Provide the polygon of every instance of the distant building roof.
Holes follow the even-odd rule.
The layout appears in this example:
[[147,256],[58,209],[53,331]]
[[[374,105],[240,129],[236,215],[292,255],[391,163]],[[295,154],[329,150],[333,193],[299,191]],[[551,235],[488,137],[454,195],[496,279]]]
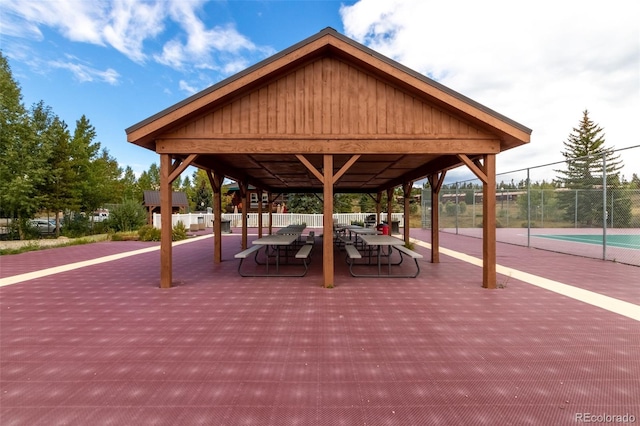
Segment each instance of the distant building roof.
[[[160,191],[144,190],[144,205],[148,207],[153,206],[160,206]],[[182,192],[172,192],[172,207],[188,207],[188,202],[187,198],[186,193]]]
[[[233,184],[226,186],[228,191],[228,192],[239,191],[239,186],[236,182],[235,184]],[[255,190],[256,188],[256,187],[252,185],[248,185],[248,190]]]

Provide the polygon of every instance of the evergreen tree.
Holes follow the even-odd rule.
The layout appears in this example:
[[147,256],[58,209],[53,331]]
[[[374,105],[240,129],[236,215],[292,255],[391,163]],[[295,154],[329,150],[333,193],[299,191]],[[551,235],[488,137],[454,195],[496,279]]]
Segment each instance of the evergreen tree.
[[147,190],[160,191],[160,175],[159,168],[156,163],[152,163],[148,171],[144,171],[140,176],[138,182],[141,191]]
[[197,169],[193,174],[193,184],[185,178],[189,184],[189,188],[184,188],[190,202],[190,207],[194,210],[198,211],[207,209],[207,207],[213,207],[213,191],[210,183],[205,171],[201,169]]
[[117,203],[122,200],[122,196],[117,193],[121,190],[120,177],[122,174],[122,170],[119,166],[116,159],[110,155],[107,149],[103,148],[98,157],[89,163],[87,181],[83,191],[82,209],[88,213],[95,211],[103,207],[107,203]]
[[[41,140],[37,139],[31,127],[30,118],[22,102],[22,94],[19,86],[13,77],[6,58],[0,54],[0,175],[0,212],[4,215],[17,219],[17,223],[23,223],[37,211],[42,201],[37,189],[42,183],[46,174],[46,151],[42,149]],[[20,226],[20,238],[24,236],[24,227]]]
[[365,193],[366,194],[361,194],[359,200],[360,211],[363,213],[368,213],[375,212],[375,203],[374,199],[370,195]]
[[353,213],[353,207],[352,200],[354,199],[354,195],[352,194],[339,193],[334,195],[334,202],[333,209],[334,213]]
[[101,205],[100,194],[101,188],[97,187],[99,178],[95,176],[96,172],[93,168],[94,164],[98,157],[100,152],[100,143],[94,141],[97,134],[95,128],[90,122],[84,114],[80,119],[76,121],[76,125],[70,145],[70,156],[69,161],[74,173],[74,188],[78,197],[75,201],[67,206],[70,209],[91,212]]
[[323,206],[320,200],[316,195],[312,194],[289,194],[287,198],[287,208],[289,212],[294,213],[321,214],[323,211]]
[[125,170],[120,179],[120,191],[118,195],[117,201],[119,202],[126,199],[131,200],[142,201],[142,192],[139,188],[137,179],[133,170],[130,166],[126,166]]
[[[620,185],[620,171],[623,166],[619,155],[615,155],[614,149],[605,147],[605,141],[603,129],[589,118],[589,114],[586,109],[583,113],[583,118],[564,143],[565,149],[562,153],[566,160],[566,170],[555,170],[558,174],[557,180],[563,187],[574,190],[559,193],[558,206],[566,211],[566,220],[575,221],[583,225],[590,226],[603,223],[603,202],[602,198],[603,174],[606,173],[606,182],[607,188],[614,188]],[[625,203],[617,203],[621,206]]]
[[615,155],[613,148],[604,147],[605,141],[603,129],[590,119],[586,109],[583,113],[583,118],[564,143],[565,149],[562,154],[566,160],[567,170],[556,170],[559,174],[558,181],[566,187],[571,188],[591,188],[602,184],[603,170],[603,157],[606,161],[607,185],[617,185],[620,181],[620,170],[623,166],[619,155]]
[[75,177],[70,160],[70,134],[66,124],[41,102],[35,106],[32,113],[34,120],[34,125],[37,136],[41,139],[42,145],[48,147],[47,174],[43,185],[40,189],[45,202],[43,207],[54,213],[56,222],[56,237],[60,232],[60,212],[77,202],[79,195],[76,189]]

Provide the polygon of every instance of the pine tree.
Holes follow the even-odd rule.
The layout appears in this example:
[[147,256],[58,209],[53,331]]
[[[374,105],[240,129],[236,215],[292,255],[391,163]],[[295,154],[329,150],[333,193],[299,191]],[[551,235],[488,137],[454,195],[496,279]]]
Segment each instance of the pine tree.
[[32,112],[34,127],[36,133],[44,146],[48,147],[47,168],[47,174],[43,185],[40,189],[42,195],[45,199],[44,207],[55,214],[56,224],[56,235],[60,234],[60,212],[65,210],[77,200],[79,195],[75,190],[75,185],[73,169],[69,160],[70,156],[70,134],[66,124],[53,113],[50,107],[44,106],[42,101],[33,107]]
[[603,129],[589,118],[589,114],[586,109],[583,113],[583,118],[564,143],[565,149],[562,154],[567,161],[567,170],[557,170],[560,175],[557,180],[567,188],[592,188],[598,185],[602,185],[603,157],[606,161],[607,185],[618,185],[620,181],[620,170],[623,166],[619,155],[615,155],[613,148],[604,147],[605,141]]
[[130,166],[126,166],[122,176],[119,181],[121,189],[117,195],[116,202],[119,202],[125,199],[131,200],[142,201],[143,197],[142,192],[139,187],[137,179],[133,170]]
[[90,122],[86,116],[82,115],[76,122],[76,126],[70,142],[70,156],[69,161],[75,174],[74,179],[75,189],[78,199],[67,207],[91,212],[98,206],[95,200],[101,198],[94,193],[99,191],[92,176],[96,172],[93,169],[94,162],[98,159],[101,143],[94,141],[97,135],[96,129]]
[[602,195],[603,187],[603,173],[606,173],[606,188],[617,188],[620,184],[620,171],[623,165],[619,155],[615,155],[614,149],[605,146],[605,136],[602,127],[592,121],[586,109],[583,113],[583,118],[564,143],[565,150],[561,153],[566,160],[566,170],[555,170],[558,174],[557,180],[564,188],[574,190],[560,193],[558,206],[566,212],[566,219],[572,222],[576,221],[582,225],[590,226],[603,223]]
[[14,80],[8,63],[5,57],[0,52],[0,185],[0,213],[6,217],[15,218],[20,225],[20,237],[24,238],[24,224],[40,207],[42,201],[37,189],[42,183],[46,173],[46,150],[42,150],[41,141],[36,136],[32,129],[29,115],[22,102],[22,95],[18,83]]

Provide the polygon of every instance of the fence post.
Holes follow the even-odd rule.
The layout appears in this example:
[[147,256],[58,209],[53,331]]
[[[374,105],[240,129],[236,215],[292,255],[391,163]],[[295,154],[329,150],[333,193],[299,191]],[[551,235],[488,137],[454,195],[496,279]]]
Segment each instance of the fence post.
[[578,229],[578,201],[579,197],[578,194],[579,190],[577,189],[576,188],[575,195],[575,201],[574,220],[574,228]]
[[455,218],[456,236],[459,232],[459,224],[458,220],[459,208],[459,195],[458,191],[459,185],[458,187],[458,182],[456,182],[455,187]]
[[474,187],[472,187],[472,227],[475,228],[476,206],[476,188]]
[[545,188],[541,187],[541,227],[544,227],[544,189]]
[[611,193],[611,203],[610,210],[611,212],[609,216],[610,216],[610,220],[609,225],[610,228],[614,228],[614,190],[612,190]]
[[602,155],[603,179],[603,213],[602,211],[603,217],[603,260],[606,260],[607,235],[607,183],[606,160],[606,150]]
[[509,228],[510,204],[510,188],[507,188],[507,202],[506,221],[506,227]]
[[527,247],[530,247],[531,227],[531,187],[530,174],[530,170],[531,169],[527,168],[527,177],[526,181],[527,189]]

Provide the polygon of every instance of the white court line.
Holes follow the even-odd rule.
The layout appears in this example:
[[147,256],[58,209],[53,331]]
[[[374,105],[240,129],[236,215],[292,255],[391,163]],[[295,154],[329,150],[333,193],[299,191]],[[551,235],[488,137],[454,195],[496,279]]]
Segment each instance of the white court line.
[[[635,304],[576,287],[497,264],[495,270],[499,273],[527,283],[606,310],[635,320],[640,322],[640,306]],[[440,250],[441,253],[476,266],[482,267],[483,263],[482,259],[441,247]],[[431,250],[431,244],[418,240],[411,240],[416,244]]]
[[[18,283],[34,279],[69,271],[85,267],[104,263],[128,257],[160,250],[160,245],[146,248],[102,257],[49,268],[37,271],[21,274],[0,279],[0,287]],[[173,247],[213,237],[213,234],[211,234],[174,242]]]
[[[500,265],[496,265],[496,272],[536,286],[583,302],[635,320],[640,322],[640,306],[624,301],[583,289]],[[150,252],[160,250],[160,245],[146,248],[69,264],[13,276],[0,279],[0,287],[73,270]],[[441,253],[476,266],[482,267],[483,263],[481,259],[459,252],[441,247]],[[214,237],[210,234],[172,243],[176,246]],[[431,250],[431,244],[413,239],[413,243]]]

